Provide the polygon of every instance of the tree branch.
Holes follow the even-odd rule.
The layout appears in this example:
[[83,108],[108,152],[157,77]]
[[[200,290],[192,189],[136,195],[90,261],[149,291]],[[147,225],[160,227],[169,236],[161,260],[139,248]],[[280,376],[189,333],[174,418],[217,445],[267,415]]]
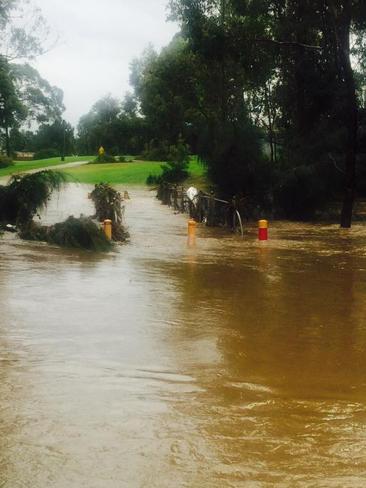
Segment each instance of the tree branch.
[[318,50],[322,50],[322,46],[318,46],[310,45],[298,42],[288,41],[278,41],[273,39],[265,38],[258,38],[254,41],[259,42],[269,43],[282,47],[300,47],[305,49]]

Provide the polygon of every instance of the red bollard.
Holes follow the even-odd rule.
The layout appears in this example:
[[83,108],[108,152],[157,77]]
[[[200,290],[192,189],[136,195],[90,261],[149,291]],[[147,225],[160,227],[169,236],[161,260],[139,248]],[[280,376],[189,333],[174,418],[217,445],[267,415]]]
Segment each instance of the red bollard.
[[268,221],[266,220],[260,220],[258,223],[258,239],[261,241],[267,241],[268,239]]

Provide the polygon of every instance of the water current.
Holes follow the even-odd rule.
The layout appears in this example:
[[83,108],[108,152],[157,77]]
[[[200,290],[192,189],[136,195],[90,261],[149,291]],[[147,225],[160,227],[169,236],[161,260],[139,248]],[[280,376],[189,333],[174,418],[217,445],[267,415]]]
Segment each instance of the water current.
[[[315,225],[278,222],[271,225],[269,243],[260,246],[253,226],[247,227],[244,240],[223,230],[199,227],[196,248],[187,247],[186,234],[187,218],[160,204],[149,191],[132,187],[125,214],[132,240],[109,254],[93,254],[22,241],[13,235],[0,237],[0,488],[170,488],[287,487],[346,488],[366,486],[366,225],[356,224],[351,231],[342,231],[335,225]],[[92,214],[87,186],[71,185],[53,200],[42,219],[46,222],[62,221],[69,215]]]

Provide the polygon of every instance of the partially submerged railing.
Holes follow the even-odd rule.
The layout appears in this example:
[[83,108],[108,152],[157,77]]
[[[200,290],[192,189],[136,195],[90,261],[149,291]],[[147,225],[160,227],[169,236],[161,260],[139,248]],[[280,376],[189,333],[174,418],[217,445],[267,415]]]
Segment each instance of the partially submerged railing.
[[234,197],[231,202],[222,199],[216,198],[213,192],[209,194],[199,191],[197,195],[192,200],[188,197],[186,189],[182,186],[165,184],[161,184],[158,188],[157,197],[161,200],[163,204],[168,205],[176,211],[187,214],[198,222],[204,223],[208,226],[217,226],[230,228],[235,233],[238,229],[243,237],[244,232],[242,215],[240,211],[240,202]]

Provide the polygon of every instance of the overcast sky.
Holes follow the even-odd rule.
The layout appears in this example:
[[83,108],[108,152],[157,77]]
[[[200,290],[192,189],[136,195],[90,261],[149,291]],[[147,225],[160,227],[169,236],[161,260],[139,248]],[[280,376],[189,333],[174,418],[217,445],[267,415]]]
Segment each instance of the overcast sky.
[[66,107],[65,118],[75,126],[80,116],[86,113],[98,99],[109,93],[121,99],[129,88],[129,64],[133,58],[140,55],[150,42],[158,50],[169,42],[178,29],[176,24],[166,21],[168,0],[35,0],[35,4],[40,7],[54,37],[59,36],[59,40],[55,48],[37,60],[35,64],[41,75],[51,83],[60,87],[64,92],[64,100]]

